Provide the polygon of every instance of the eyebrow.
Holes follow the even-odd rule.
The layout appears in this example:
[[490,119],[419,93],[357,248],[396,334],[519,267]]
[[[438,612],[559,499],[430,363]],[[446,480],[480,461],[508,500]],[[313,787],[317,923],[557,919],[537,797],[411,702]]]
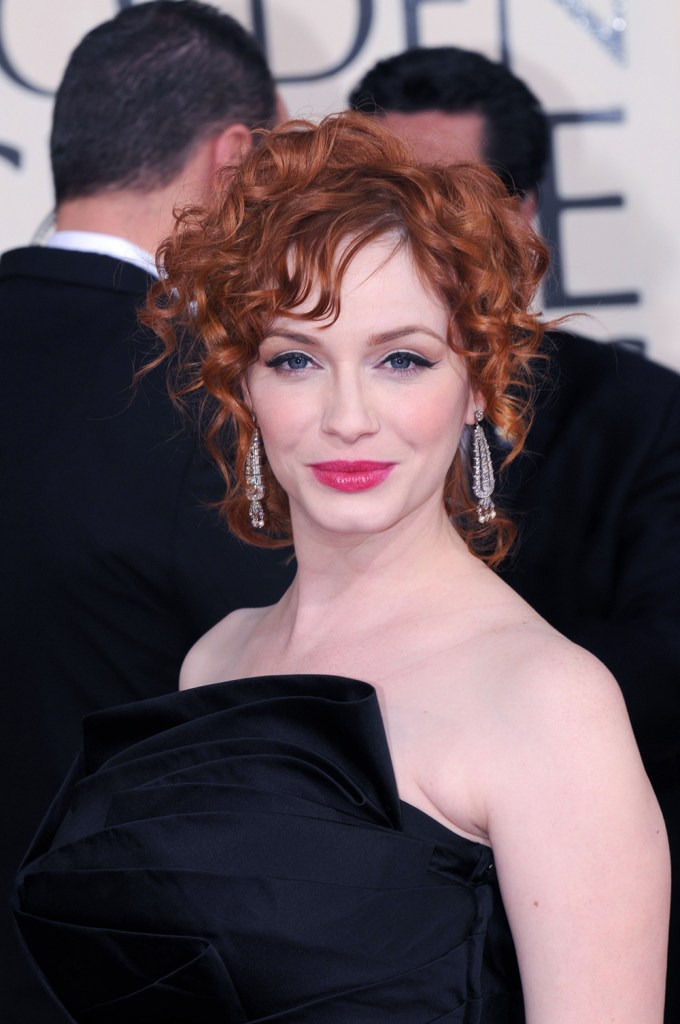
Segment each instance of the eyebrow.
[[[414,324],[379,333],[371,334],[368,339],[368,345],[372,347],[401,340],[416,334],[425,334],[445,344],[445,339],[438,333],[423,325]],[[275,328],[266,335],[263,341],[276,337],[296,343],[314,346],[318,344],[316,338],[311,335],[283,329]]]

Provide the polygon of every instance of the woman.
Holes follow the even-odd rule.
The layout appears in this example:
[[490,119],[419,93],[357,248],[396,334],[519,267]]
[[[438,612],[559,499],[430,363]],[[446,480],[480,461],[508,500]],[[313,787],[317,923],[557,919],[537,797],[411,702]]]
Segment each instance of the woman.
[[18,919],[27,942],[59,997],[77,1021],[274,1021],[285,1024],[485,1022],[661,1024],[669,863],[663,823],[640,762],[617,686],[601,664],[554,632],[490,571],[508,550],[512,528],[494,504],[486,430],[498,430],[515,453],[522,447],[528,367],[545,328],[530,304],[546,263],[545,250],[494,176],[480,167],[413,168],[401,144],[361,115],[340,115],[319,125],[291,124],[269,134],[206,211],[187,211],[161,253],[166,277],[147,316],[177,362],[184,392],[205,398],[209,443],[227,478],[224,512],[233,531],[255,544],[295,543],[297,579],[277,606],[237,611],[214,627],[186,656],[180,694],[93,716],[86,724],[84,758],[43,826],[19,878]]

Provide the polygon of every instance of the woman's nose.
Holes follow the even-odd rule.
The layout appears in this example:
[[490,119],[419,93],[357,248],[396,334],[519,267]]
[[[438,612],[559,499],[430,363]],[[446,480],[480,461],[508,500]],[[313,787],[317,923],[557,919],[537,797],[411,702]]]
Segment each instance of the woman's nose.
[[376,411],[370,397],[370,390],[358,376],[343,375],[334,379],[330,384],[326,395],[322,425],[323,431],[337,436],[348,444],[367,434],[373,434],[380,428]]

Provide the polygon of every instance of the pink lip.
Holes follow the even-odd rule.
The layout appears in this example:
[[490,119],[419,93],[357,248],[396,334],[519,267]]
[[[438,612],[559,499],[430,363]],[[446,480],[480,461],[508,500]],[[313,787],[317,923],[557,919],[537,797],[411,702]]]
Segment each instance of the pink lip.
[[321,483],[336,490],[347,492],[358,492],[367,490],[377,486],[385,480],[395,464],[390,462],[360,461],[346,461],[342,460],[312,464],[310,467],[316,479]]

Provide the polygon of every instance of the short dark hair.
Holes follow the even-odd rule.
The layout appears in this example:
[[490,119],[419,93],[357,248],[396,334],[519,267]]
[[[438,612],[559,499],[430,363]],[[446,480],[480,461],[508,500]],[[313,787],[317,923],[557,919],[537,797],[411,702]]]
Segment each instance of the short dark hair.
[[157,0],[129,7],[88,33],[74,50],[57,93],[51,139],[51,156],[56,202],[91,195],[115,187],[148,190],[167,184],[178,174],[197,142],[231,124],[242,123],[250,128],[272,127],[276,109],[275,85],[265,59],[255,39],[231,16],[197,0]]
[[416,113],[433,110],[449,113],[479,113],[484,119],[485,126],[483,140],[485,162],[501,177],[510,192],[522,195],[537,189],[543,177],[549,153],[549,136],[547,119],[539,101],[528,86],[503,65],[490,60],[481,54],[455,47],[415,48],[379,62],[368,72],[349,96],[352,109],[375,115],[391,112]]

